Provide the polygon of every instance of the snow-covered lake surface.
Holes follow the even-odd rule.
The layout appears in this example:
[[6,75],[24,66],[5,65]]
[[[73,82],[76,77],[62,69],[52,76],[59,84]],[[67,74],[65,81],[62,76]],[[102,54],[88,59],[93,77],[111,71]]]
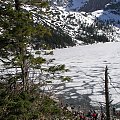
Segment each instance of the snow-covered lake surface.
[[100,103],[105,102],[104,91],[104,74],[106,65],[108,66],[108,70],[110,78],[109,81],[109,85],[110,99],[113,100],[112,104],[116,105],[120,103],[120,42],[115,42],[111,43],[102,43],[90,45],[83,46],[79,46],[61,49],[54,50],[54,55],[51,57],[56,58],[55,63],[61,64],[65,64],[68,69],[69,67],[70,71],[65,74],[71,76],[73,80],[72,82],[68,82],[57,87],[58,91],[56,94],[63,95],[67,101],[71,101],[71,102],[76,104],[80,104],[79,102],[83,99],[84,101],[88,101],[92,104],[97,105]]

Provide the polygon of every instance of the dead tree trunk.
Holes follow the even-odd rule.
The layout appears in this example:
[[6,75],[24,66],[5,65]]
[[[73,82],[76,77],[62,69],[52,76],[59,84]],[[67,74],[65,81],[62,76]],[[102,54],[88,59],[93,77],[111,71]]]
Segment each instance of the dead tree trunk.
[[110,120],[110,105],[109,98],[109,94],[108,81],[108,69],[106,65],[105,72],[105,94],[106,108],[106,120]]

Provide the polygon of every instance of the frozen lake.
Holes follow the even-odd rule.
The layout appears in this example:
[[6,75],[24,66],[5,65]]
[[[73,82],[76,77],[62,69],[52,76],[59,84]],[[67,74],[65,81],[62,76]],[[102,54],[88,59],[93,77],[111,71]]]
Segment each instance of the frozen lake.
[[65,64],[67,68],[71,71],[65,74],[68,75],[72,77],[73,81],[63,84],[62,85],[57,87],[58,91],[56,94],[63,95],[67,101],[71,101],[71,102],[76,104],[80,104],[81,100],[87,101],[93,104],[97,104],[96,105],[105,101],[104,92],[104,73],[106,65],[108,66],[108,70],[110,78],[109,81],[109,85],[110,99],[113,100],[112,104],[117,105],[120,101],[120,42],[115,42],[111,43],[102,43],[90,45],[83,46],[79,46],[61,49],[54,50],[54,55],[51,57],[56,58],[55,63],[61,64]]
[[[55,94],[59,97],[61,101],[64,101],[70,104],[85,106],[90,103],[93,105],[96,105],[105,104],[105,97],[104,93],[105,89],[104,80],[104,74],[106,65],[108,66],[109,78],[110,76],[109,82],[109,86],[110,100],[112,100],[112,104],[120,107],[120,42],[114,42],[110,43],[102,43],[90,45],[82,46],[78,46],[67,48],[54,50],[54,55],[45,56],[51,58],[55,58],[55,63],[58,64],[65,64],[67,69],[68,67],[70,71],[66,73],[63,73],[63,75],[67,75],[71,77],[73,81],[69,82],[61,83],[57,81],[54,82],[55,90]],[[15,71],[14,69],[13,72]]]

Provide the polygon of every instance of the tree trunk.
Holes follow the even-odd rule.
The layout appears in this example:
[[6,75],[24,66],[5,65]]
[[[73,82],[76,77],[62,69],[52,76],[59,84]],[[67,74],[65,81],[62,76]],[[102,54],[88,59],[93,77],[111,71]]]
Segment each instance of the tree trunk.
[[19,0],[15,0],[15,8],[18,12],[20,9],[20,4]]
[[26,57],[26,48],[21,48],[20,46],[20,55],[22,58],[21,65],[21,69],[22,75],[21,75],[23,86],[23,91],[25,91],[29,89],[29,79],[28,81],[29,77],[29,74],[28,67],[29,69],[28,65],[28,61]]
[[110,120],[110,105],[109,98],[109,94],[108,81],[108,69],[106,65],[105,72],[105,92],[106,106],[106,120]]

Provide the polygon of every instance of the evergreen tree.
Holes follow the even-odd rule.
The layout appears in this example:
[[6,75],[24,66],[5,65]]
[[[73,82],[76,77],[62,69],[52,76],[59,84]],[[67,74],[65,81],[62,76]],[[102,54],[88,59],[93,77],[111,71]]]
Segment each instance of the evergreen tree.
[[[64,80],[69,80],[69,77],[65,78],[54,74],[60,71],[66,71],[64,65],[51,66],[47,68],[48,63],[52,61],[52,60],[47,61],[42,57],[41,56],[41,51],[36,51],[34,50],[33,39],[34,39],[36,35],[43,36],[49,33],[45,27],[39,23],[35,24],[33,14],[24,9],[19,5],[22,5],[19,0],[12,1],[7,1],[1,0],[0,3],[0,15],[1,13],[0,22],[0,54],[0,67],[1,65],[0,72],[0,114],[0,119],[5,120],[31,120],[40,118],[43,113],[41,108],[40,107],[43,102],[45,97],[40,96],[43,93],[38,93],[43,89],[39,89],[43,86],[47,84],[47,80],[49,83],[49,79],[61,78]],[[42,7],[47,5],[41,2],[38,4],[38,1],[34,3]],[[44,65],[46,67],[41,67]]]

